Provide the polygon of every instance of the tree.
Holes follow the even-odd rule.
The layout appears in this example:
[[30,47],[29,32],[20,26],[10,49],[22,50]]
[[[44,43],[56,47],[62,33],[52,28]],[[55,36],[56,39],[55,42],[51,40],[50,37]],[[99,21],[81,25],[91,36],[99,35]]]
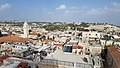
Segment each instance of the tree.
[[104,48],[107,49],[108,47],[112,47],[112,45],[105,45]]
[[80,25],[80,26],[85,27],[90,27],[84,22],[83,21]]
[[42,36],[38,33],[37,36],[38,37]]
[[4,36],[3,35],[1,31],[0,32],[0,37]]

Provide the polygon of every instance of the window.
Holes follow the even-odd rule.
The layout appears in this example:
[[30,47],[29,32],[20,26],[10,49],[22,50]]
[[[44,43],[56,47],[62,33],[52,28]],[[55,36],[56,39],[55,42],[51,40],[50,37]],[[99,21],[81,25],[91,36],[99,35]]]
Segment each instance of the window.
[[72,46],[64,46],[64,52],[72,52]]

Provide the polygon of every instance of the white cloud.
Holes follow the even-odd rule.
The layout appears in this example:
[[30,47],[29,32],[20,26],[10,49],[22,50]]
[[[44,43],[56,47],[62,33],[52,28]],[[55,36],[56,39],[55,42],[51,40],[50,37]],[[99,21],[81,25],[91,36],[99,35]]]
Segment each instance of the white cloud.
[[119,8],[120,8],[120,4],[116,2],[115,2],[111,4],[114,6],[112,7]]
[[[65,12],[63,13],[72,14],[70,13],[75,14],[80,14],[81,16],[81,14],[89,16],[90,15],[95,15],[95,16],[99,15],[103,15],[112,14],[118,12],[120,12],[120,3],[114,2],[108,6],[106,6],[99,8],[90,8],[90,10],[88,6],[78,7],[73,6],[69,7],[71,6],[67,7],[69,6],[66,7],[66,5],[61,5],[55,9],[57,9],[62,10]],[[63,10],[63,9],[64,9],[65,10]]]
[[106,8],[95,8],[97,9],[93,8],[87,11],[87,14],[90,15],[96,15],[105,14],[106,13],[106,9],[108,8],[104,7]]
[[93,15],[97,15],[100,14],[98,15],[103,14],[108,14],[108,13],[112,14],[118,12],[120,12],[120,3],[117,3],[116,2],[112,3],[110,6],[106,6],[99,8],[92,8],[86,12],[88,13],[86,14]]
[[104,10],[108,10],[110,9],[106,6],[105,5]]
[[65,14],[69,14],[74,13],[72,14],[77,13],[83,12],[81,11],[86,8],[81,7],[69,6],[65,6],[67,5],[63,4],[61,5],[55,9],[57,10],[61,10],[63,11],[58,11],[56,12],[61,12]]
[[112,2],[112,6],[111,10],[113,11],[120,12],[120,3],[114,2],[113,4]]
[[67,5],[67,6],[64,4],[60,5],[56,8],[48,10],[46,15],[47,15],[46,17],[49,15],[48,19],[51,15],[52,20],[55,20],[53,19],[60,21],[62,20],[67,21],[75,21],[84,20],[89,21],[93,22],[91,21],[96,22],[112,22],[116,21],[117,23],[119,16],[120,18],[119,12],[120,14],[120,3],[115,3],[117,2],[113,3],[112,3],[108,5],[106,5],[102,7],[96,8],[98,7],[94,8],[95,7],[91,8],[88,6],[82,6],[80,7]]
[[1,5],[0,6],[0,10],[4,10],[11,7],[11,4],[6,3]]
[[98,11],[97,10],[93,8],[93,9],[90,10],[86,13],[89,14],[96,14],[97,13],[98,15]]
[[63,4],[61,5],[55,9],[59,10],[62,10],[67,9],[66,5]]

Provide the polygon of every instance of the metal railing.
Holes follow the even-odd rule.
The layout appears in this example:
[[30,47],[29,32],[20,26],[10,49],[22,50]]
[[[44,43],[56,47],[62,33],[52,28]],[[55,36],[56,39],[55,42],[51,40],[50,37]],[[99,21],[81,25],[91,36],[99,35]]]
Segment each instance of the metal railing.
[[78,67],[83,68],[93,68],[93,65],[91,64],[80,63],[76,63],[76,67],[80,68]]
[[51,59],[44,59],[43,58],[42,63],[47,64],[58,65],[62,65],[74,67],[74,63],[72,62],[63,61]]
[[77,63],[73,62],[63,61],[52,59],[43,59],[41,63],[45,64],[56,65],[60,65],[72,67],[83,68],[92,68],[94,67],[90,64],[81,63]]

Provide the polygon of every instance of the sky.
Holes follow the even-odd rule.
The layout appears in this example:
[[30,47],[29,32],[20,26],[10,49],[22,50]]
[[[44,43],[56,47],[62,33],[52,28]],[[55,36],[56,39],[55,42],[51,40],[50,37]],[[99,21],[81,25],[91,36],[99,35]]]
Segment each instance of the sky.
[[24,21],[36,21],[59,22],[59,21],[62,22],[78,22],[82,21],[96,23],[109,23],[117,25],[120,25],[120,0],[0,0],[0,20],[13,21],[13,20]]

